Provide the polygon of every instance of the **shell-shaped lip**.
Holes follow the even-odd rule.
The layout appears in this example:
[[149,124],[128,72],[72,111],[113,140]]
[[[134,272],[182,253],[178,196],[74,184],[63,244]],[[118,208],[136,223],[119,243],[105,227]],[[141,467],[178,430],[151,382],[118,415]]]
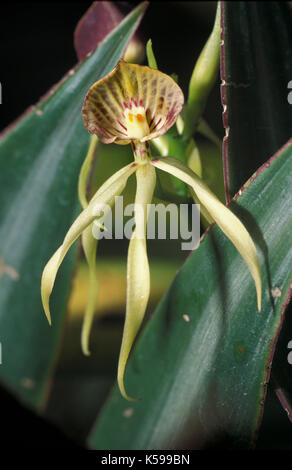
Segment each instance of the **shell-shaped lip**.
[[134,140],[147,141],[165,133],[175,122],[184,105],[184,97],[180,88],[173,79],[166,74],[152,68],[135,64],[129,64],[121,59],[115,68],[107,75],[92,85],[86,95],[82,110],[84,124],[90,134],[96,134],[103,143],[110,143],[127,144]]

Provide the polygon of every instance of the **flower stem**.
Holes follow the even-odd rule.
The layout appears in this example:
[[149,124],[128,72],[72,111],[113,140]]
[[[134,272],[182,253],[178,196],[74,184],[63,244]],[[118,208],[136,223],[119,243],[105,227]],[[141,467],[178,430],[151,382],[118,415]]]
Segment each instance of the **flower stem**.
[[151,154],[149,142],[142,142],[138,140],[132,141],[131,140],[131,144],[135,159],[135,162],[139,164],[144,164],[150,161],[151,159]]

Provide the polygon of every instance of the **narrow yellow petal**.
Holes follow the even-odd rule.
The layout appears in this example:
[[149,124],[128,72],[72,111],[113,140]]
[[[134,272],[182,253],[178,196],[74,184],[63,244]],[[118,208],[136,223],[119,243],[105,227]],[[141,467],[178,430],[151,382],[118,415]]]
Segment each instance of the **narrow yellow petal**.
[[126,365],[132,346],[143,320],[147,305],[150,291],[150,280],[149,267],[147,255],[146,240],[147,204],[151,204],[156,178],[154,169],[150,164],[140,165],[136,173],[137,181],[137,186],[135,202],[135,220],[136,226],[129,245],[127,264],[127,293],[126,316],[118,368],[118,383],[121,393],[127,400],[133,401],[137,400],[128,396],[125,390],[124,383],[124,374]]
[[124,383],[124,373],[129,354],[144,317],[149,297],[150,289],[150,278],[146,244],[145,240],[139,239],[133,236],[129,245],[127,265],[127,297],[126,318],[124,328],[123,337],[119,361],[118,372],[118,382],[121,393],[127,400],[132,401],[137,400],[128,396],[125,390]]
[[214,222],[210,215],[206,209],[205,206],[202,205],[196,194],[192,187],[190,189],[191,196],[192,196],[195,203],[195,204],[200,204],[200,208],[201,219],[204,219],[200,221],[202,222],[204,227],[206,228]]
[[[89,346],[89,338],[97,301],[98,295],[98,288],[96,266],[96,255],[98,239],[97,238],[98,230],[102,229],[107,230],[102,224],[98,224],[98,218],[95,222],[95,237],[93,237],[92,228],[94,224],[90,224],[82,233],[82,245],[89,268],[89,283],[87,303],[82,327],[81,338],[81,346],[82,350],[85,355],[90,355]],[[112,177],[95,193],[99,196],[103,191],[109,187]],[[113,200],[108,203],[107,209],[103,210],[103,216],[104,218],[114,202]],[[125,186],[120,186],[120,189],[116,192],[115,196],[119,196]]]
[[81,234],[93,221],[97,217],[96,214],[95,209],[98,204],[110,204],[113,202],[115,195],[120,193],[124,188],[129,177],[137,168],[137,164],[130,164],[120,170],[107,180],[92,198],[89,204],[81,213],[74,222],[68,231],[64,239],[63,243],[48,262],[43,271],[41,283],[41,296],[45,312],[49,322],[50,322],[50,317],[49,300],[58,270],[68,250],[74,242]]
[[105,182],[92,198],[87,208],[82,211],[70,228],[65,237],[62,247],[60,257],[63,257],[73,243],[93,220],[97,217],[94,208],[100,204],[106,204],[110,205],[114,200],[115,195],[119,194],[123,190],[130,175],[137,169],[137,165],[132,163],[133,164],[128,165],[114,174],[111,178]]
[[86,186],[88,182],[88,177],[91,165],[94,155],[98,141],[98,137],[96,135],[92,135],[91,137],[89,149],[80,171],[78,182],[78,194],[80,203],[83,209],[87,208],[88,203],[86,195]]
[[90,355],[89,346],[89,337],[93,319],[97,301],[98,295],[97,275],[96,268],[96,256],[97,246],[98,240],[93,237],[92,230],[92,223],[82,232],[82,245],[88,265],[89,269],[89,281],[87,303],[84,317],[83,322],[81,336],[81,345],[84,355]]
[[203,181],[190,169],[177,159],[169,157],[165,157],[159,161],[158,159],[152,160],[152,164],[156,167],[169,173],[180,179],[193,188],[199,200],[224,233],[231,241],[237,249],[246,263],[254,280],[257,294],[257,300],[258,310],[261,311],[261,306],[262,286],[259,262],[256,248],[247,230],[238,218],[217,198]]
[[[92,233],[93,224],[91,224],[83,231],[81,242],[89,268],[89,279],[87,303],[84,316],[81,337],[81,347],[84,355],[90,355],[89,346],[89,336],[94,314],[98,296],[98,288],[96,274],[96,262],[97,240]],[[91,166],[98,141],[98,137],[92,134],[89,149],[80,171],[78,183],[78,194],[80,203],[84,210],[88,206],[88,202],[86,194],[86,187],[88,183],[88,178]]]
[[53,287],[57,270],[58,271],[61,248],[60,246],[58,249],[50,259],[46,265],[44,269],[42,274],[41,289],[41,296],[44,310],[49,323],[51,326],[51,318],[49,304],[49,300]]
[[202,168],[202,160],[200,152],[198,147],[195,143],[193,139],[192,139],[188,147],[188,153],[187,166],[195,173],[201,178],[202,178],[203,169]]

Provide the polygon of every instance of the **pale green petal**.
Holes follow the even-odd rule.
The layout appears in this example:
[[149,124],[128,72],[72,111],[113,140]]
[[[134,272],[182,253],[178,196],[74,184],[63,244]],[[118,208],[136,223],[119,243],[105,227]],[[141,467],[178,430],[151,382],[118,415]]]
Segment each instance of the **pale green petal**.
[[43,270],[41,284],[41,296],[44,310],[49,323],[51,326],[51,318],[49,304],[49,300],[53,287],[57,271],[59,267],[59,262],[61,250],[61,245],[58,249],[50,259]]
[[98,240],[93,237],[92,230],[92,223],[82,232],[82,245],[88,265],[89,269],[89,280],[87,302],[86,308],[83,321],[81,336],[81,344],[82,350],[85,355],[90,355],[89,346],[89,336],[96,307],[98,296],[98,285],[97,281],[96,260],[96,256],[97,246]]
[[68,249],[68,245],[71,245],[88,225],[96,218],[94,211],[95,206],[102,204],[106,204],[110,205],[114,200],[115,195],[119,194],[123,190],[130,175],[137,170],[137,164],[132,163],[117,172],[105,182],[92,198],[87,208],[84,209],[69,229],[62,245],[61,256],[64,256]]
[[[89,346],[89,336],[97,301],[98,295],[98,291],[96,265],[96,258],[97,244],[98,240],[94,238],[92,232],[93,224],[91,223],[83,232],[81,242],[89,268],[89,279],[87,303],[83,323],[81,337],[81,345],[83,353],[86,355],[90,355]],[[86,187],[88,183],[88,178],[94,155],[98,141],[98,137],[94,134],[91,138],[89,149],[80,171],[78,183],[78,192],[79,200],[84,210],[88,206],[88,202],[86,194]]]
[[187,164],[188,167],[201,178],[202,178],[202,171],[203,173],[202,166],[202,160],[199,149],[194,140],[192,138],[188,147]]
[[88,181],[88,177],[96,148],[98,142],[98,138],[96,135],[92,135],[91,137],[89,149],[80,171],[78,182],[78,194],[80,203],[83,209],[87,208],[88,203],[86,195],[86,188]]
[[124,373],[129,354],[144,317],[149,297],[150,289],[150,278],[148,260],[147,256],[146,241],[133,236],[130,242],[129,246],[127,264],[127,295],[126,318],[124,328],[123,337],[118,368],[118,384],[123,397],[131,401],[135,400],[127,395],[124,385]]
[[180,179],[193,188],[200,202],[207,210],[210,215],[229,239],[230,239],[241,255],[246,263],[255,282],[257,296],[258,310],[261,311],[261,304],[262,288],[259,262],[256,248],[247,230],[236,216],[223,204],[219,200],[199,177],[190,169],[177,159],[169,157],[165,157],[160,160],[156,159],[151,162],[154,166],[171,174]]
[[[191,196],[192,196],[195,203],[195,204],[200,204],[200,212],[201,216],[202,219],[202,217],[205,219],[201,220],[204,226],[207,226],[213,223],[214,221],[206,209],[205,206],[202,205],[196,194],[192,187],[190,189]],[[205,222],[205,225],[204,224]]]
[[126,316],[118,368],[118,384],[122,395],[128,400],[136,400],[128,396],[125,390],[124,383],[124,373],[129,354],[144,317],[145,311],[147,306],[150,290],[150,278],[146,244],[146,236],[147,204],[151,204],[156,178],[154,169],[149,163],[139,167],[136,173],[137,181],[137,186],[135,203],[139,204],[140,210],[136,207],[135,214],[135,220],[136,226],[129,245],[127,264],[127,293]]
[[[98,296],[98,289],[96,265],[96,255],[98,239],[96,238],[100,229],[107,230],[101,223],[98,227],[95,220],[95,238],[93,235],[92,230],[93,224],[90,224],[83,232],[81,242],[89,268],[89,282],[87,302],[86,309],[83,321],[81,337],[81,344],[82,350],[85,355],[90,355],[89,346],[89,338]],[[96,195],[98,195],[110,185],[113,177],[112,177],[97,191]],[[113,200],[108,203],[108,210],[103,210],[103,218],[104,218],[112,205],[114,201]],[[115,196],[119,196],[124,188],[122,185],[115,195]]]
[[63,243],[46,265],[42,274],[41,287],[41,293],[44,309],[49,322],[50,321],[49,299],[59,267],[64,257],[71,246],[74,242],[81,234],[93,221],[96,217],[95,208],[97,204],[110,204],[114,201],[114,196],[123,190],[130,175],[137,169],[137,165],[132,163],[133,164],[128,165],[117,172],[110,178],[106,181],[93,197],[88,205],[81,213],[74,222],[68,231],[64,239]]

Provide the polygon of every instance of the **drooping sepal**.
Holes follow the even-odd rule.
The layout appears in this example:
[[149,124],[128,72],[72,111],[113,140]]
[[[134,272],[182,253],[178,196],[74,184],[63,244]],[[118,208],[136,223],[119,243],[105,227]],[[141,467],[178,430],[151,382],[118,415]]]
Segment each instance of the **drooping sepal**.
[[123,397],[131,401],[136,400],[127,395],[124,384],[124,374],[126,365],[131,349],[141,325],[144,317],[149,297],[150,289],[150,277],[147,253],[146,242],[147,204],[151,203],[156,180],[155,170],[149,163],[139,166],[136,174],[137,182],[137,186],[135,202],[135,222],[136,226],[129,244],[127,264],[127,292],[126,315],[118,367],[118,384]]
[[96,208],[100,205],[111,204],[116,194],[119,194],[123,190],[130,175],[137,170],[137,165],[134,163],[128,165],[117,172],[107,180],[92,198],[88,206],[81,212],[68,231],[62,244],[48,262],[43,271],[41,282],[41,294],[43,306],[49,322],[51,324],[51,318],[49,304],[50,297],[58,270],[67,252],[71,246],[82,233],[97,217],[97,213]]
[[255,245],[246,229],[240,220],[217,198],[203,181],[189,168],[180,161],[174,158],[168,157],[161,159],[153,159],[151,162],[154,166],[171,174],[180,179],[193,188],[200,203],[204,206],[211,217],[218,225],[224,233],[231,241],[239,252],[246,263],[254,280],[257,294],[257,302],[258,310],[261,311],[261,306],[262,286],[260,268],[258,256]]

